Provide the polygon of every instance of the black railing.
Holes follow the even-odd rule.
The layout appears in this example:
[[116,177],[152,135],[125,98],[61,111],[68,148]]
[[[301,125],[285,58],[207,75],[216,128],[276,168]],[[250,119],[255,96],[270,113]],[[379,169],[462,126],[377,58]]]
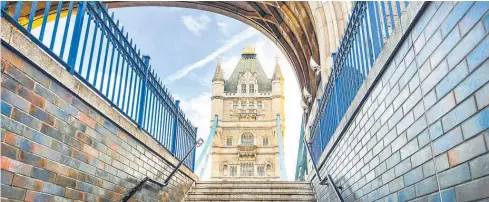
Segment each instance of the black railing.
[[313,169],[314,169],[316,176],[318,179],[320,185],[324,185],[331,186],[336,196],[340,202],[344,202],[344,201],[339,191],[339,189],[342,189],[342,187],[337,187],[329,174],[327,174],[326,178],[323,179],[320,174],[316,164],[313,158],[311,151],[310,143],[307,143],[306,139],[304,137],[303,142],[303,143],[307,148],[307,150],[310,156],[311,156]]
[[188,151],[186,155],[179,163],[174,169],[163,183],[161,183],[148,177],[145,177],[137,186],[130,190],[126,196],[120,201],[125,202],[126,202],[136,193],[142,189],[145,183],[149,181],[150,182],[155,184],[161,187],[164,187],[168,185],[170,180],[174,176],[181,166],[190,155],[191,154],[192,154],[196,147],[200,147],[204,142],[203,139],[199,139],[194,145],[191,150]]

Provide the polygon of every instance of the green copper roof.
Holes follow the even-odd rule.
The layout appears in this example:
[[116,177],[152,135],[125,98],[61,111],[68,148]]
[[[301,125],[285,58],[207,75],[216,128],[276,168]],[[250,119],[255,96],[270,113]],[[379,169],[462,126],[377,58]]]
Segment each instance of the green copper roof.
[[272,84],[270,79],[266,75],[257,58],[256,59],[256,54],[242,54],[242,56],[236,67],[228,80],[225,81],[224,91],[227,92],[236,93],[237,91],[238,80],[239,80],[241,74],[246,72],[247,69],[252,73],[256,73],[257,80],[258,86],[258,92],[268,92],[272,91]]

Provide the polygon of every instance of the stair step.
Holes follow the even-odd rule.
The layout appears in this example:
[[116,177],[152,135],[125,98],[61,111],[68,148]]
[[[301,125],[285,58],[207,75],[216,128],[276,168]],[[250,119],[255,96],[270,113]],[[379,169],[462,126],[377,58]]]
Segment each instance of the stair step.
[[195,187],[198,188],[215,188],[213,189],[220,188],[234,189],[253,188],[260,189],[264,188],[275,189],[311,189],[311,185],[309,184],[305,184],[283,183],[244,183],[240,184],[236,183],[224,183],[220,184],[214,183],[197,183]]
[[304,189],[300,190],[296,189],[195,189],[189,194],[246,194],[250,193],[251,194],[267,194],[271,195],[278,194],[290,194],[299,195],[314,194],[313,190],[308,189]]
[[226,201],[241,202],[239,201],[254,202],[264,202],[281,201],[287,201],[304,202],[316,202],[316,200],[315,199],[311,200],[282,200],[284,199],[276,200],[255,200],[251,199],[247,200],[240,199],[232,200],[224,199],[220,200],[220,199],[205,200],[200,199],[192,200],[187,199],[184,201],[192,201],[207,202],[211,202]]
[[316,201],[314,192],[311,184],[307,182],[279,181],[211,181],[207,182],[203,181],[195,183],[195,185],[188,194],[185,201],[197,201],[201,202],[210,201],[262,201],[260,202],[269,201]]
[[298,181],[200,181],[196,183],[199,184],[310,184],[310,182]]
[[247,194],[211,194],[213,195],[207,194],[189,194],[186,201],[206,201],[204,200],[213,201],[315,201],[314,195],[293,195],[288,194],[274,195],[268,195],[254,194],[251,193]]

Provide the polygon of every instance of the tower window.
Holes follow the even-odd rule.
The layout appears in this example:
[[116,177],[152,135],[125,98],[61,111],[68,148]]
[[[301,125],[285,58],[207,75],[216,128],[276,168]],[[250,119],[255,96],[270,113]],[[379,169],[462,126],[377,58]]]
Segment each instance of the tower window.
[[255,93],[255,91],[254,84],[250,84],[249,87],[249,93]]
[[249,101],[248,108],[249,109],[254,109],[255,107],[254,103],[252,102],[254,101]]
[[237,176],[237,166],[229,166],[229,176],[233,176],[231,177]]
[[268,146],[269,144],[269,138],[268,137],[264,137],[263,140],[262,144],[264,145],[262,146]]
[[226,147],[232,147],[233,145],[233,141],[232,137],[227,137],[226,140]]
[[241,135],[241,144],[243,145],[250,146],[254,145],[254,138],[253,134],[249,133],[245,133]]
[[257,172],[258,176],[266,176],[266,171],[265,166],[257,166]]
[[246,84],[241,84],[241,93],[246,93]]
[[258,101],[257,104],[257,109],[261,109],[259,110],[263,109],[263,105],[262,101]]
[[241,176],[246,177],[254,176],[254,163],[241,163]]

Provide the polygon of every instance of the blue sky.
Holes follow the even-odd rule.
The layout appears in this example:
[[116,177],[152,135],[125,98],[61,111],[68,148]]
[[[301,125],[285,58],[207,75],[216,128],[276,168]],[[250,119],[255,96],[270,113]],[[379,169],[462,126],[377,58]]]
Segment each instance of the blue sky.
[[195,126],[199,127],[198,136],[205,138],[209,135],[210,117],[210,104],[211,80],[217,64],[217,57],[221,56],[225,77],[229,76],[239,60],[242,49],[249,44],[255,46],[260,61],[268,76],[271,77],[275,62],[275,57],[278,56],[285,80],[285,108],[286,112],[285,155],[288,179],[293,180],[295,169],[301,113],[298,84],[289,62],[272,42],[260,32],[241,22],[231,18],[210,12],[183,8],[153,7],[135,7],[133,8],[119,8],[111,10],[120,21],[143,54],[151,56],[151,63],[156,72],[177,99],[181,99],[181,107]]
[[[136,8],[123,8],[113,9],[117,17],[134,40],[143,53],[151,56],[151,63],[162,79],[172,92],[187,92],[178,94],[183,99],[188,99],[193,97],[197,93],[210,90],[210,83],[215,67],[217,61],[215,58],[178,79],[171,79],[174,73],[203,59],[220,47],[226,44],[227,41],[250,27],[242,22],[221,15],[203,11],[181,8],[151,7],[138,7]],[[249,38],[219,54],[225,62],[227,58],[237,55],[246,43],[253,43],[264,37],[261,33],[254,31]]]

